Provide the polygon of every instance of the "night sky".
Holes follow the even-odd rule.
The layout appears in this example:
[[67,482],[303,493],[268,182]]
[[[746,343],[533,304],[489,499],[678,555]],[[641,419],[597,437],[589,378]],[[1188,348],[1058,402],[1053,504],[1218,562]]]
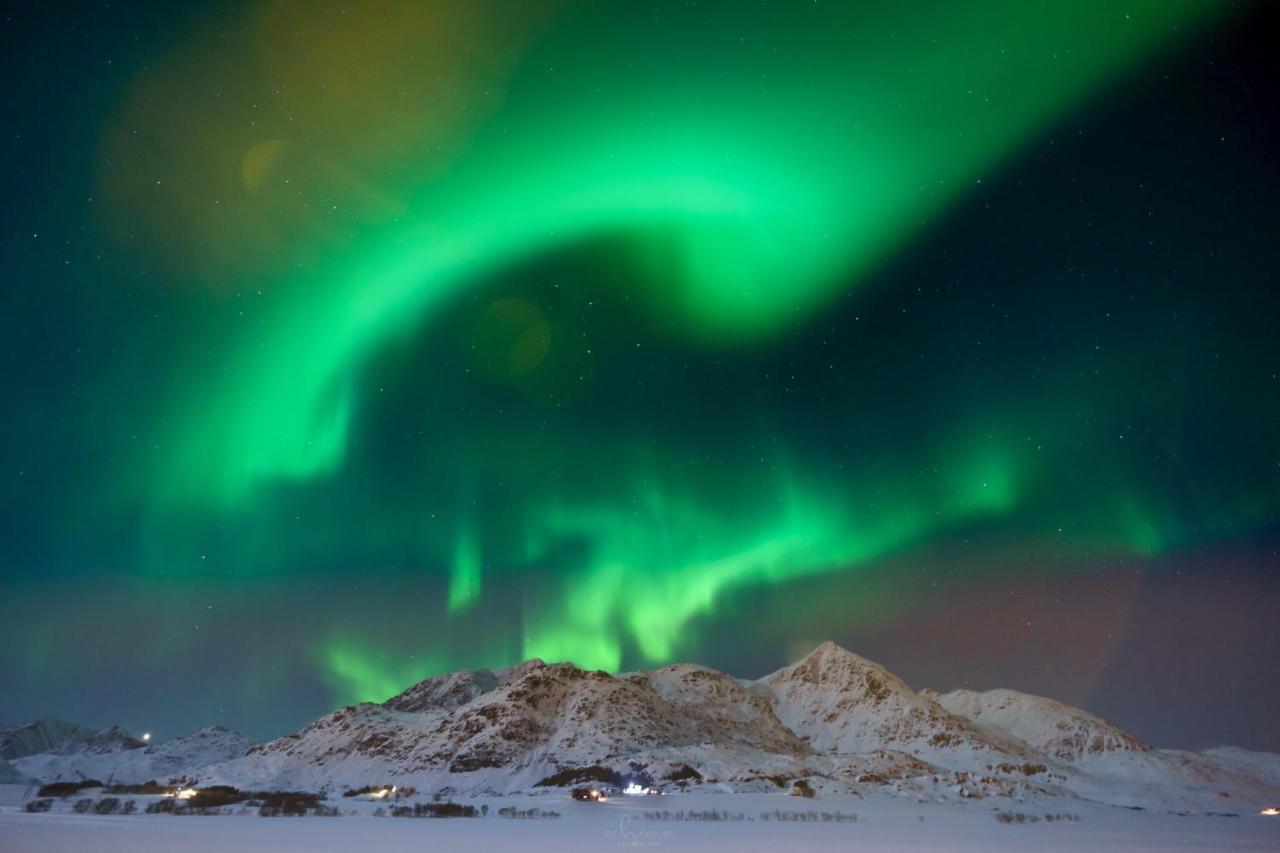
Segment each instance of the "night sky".
[[428,674],[542,658],[616,671],[687,659],[755,678],[831,639],[884,664],[916,687],[1010,687],[1078,703],[1160,746],[1280,748],[1280,196],[1276,11],[1212,0],[921,3],[457,2],[112,4],[5,15],[0,289],[0,723],[51,715],[171,736],[212,722],[272,737],[346,702],[384,699]]

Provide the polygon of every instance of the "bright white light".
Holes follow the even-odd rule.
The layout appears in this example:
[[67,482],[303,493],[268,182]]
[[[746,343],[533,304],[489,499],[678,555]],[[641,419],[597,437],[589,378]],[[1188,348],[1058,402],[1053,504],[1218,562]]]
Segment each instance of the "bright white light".
[[197,792],[195,788],[187,788],[177,791],[176,796],[180,799],[186,800],[194,797]]
[[1280,808],[1273,807],[1269,807],[1264,809],[1260,812],[1261,815],[1270,816],[1275,816],[1280,815]]
[[151,732],[146,732],[142,734],[141,739],[144,742],[149,742],[151,736]]
[[638,796],[646,794],[646,789],[637,783],[633,782],[624,787],[623,793],[628,796]]

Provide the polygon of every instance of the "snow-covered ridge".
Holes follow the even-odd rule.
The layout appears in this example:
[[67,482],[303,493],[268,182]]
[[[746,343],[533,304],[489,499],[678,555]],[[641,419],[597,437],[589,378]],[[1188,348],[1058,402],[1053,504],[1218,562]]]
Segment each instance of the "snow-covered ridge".
[[0,759],[11,760],[57,749],[75,738],[90,735],[90,731],[65,721],[56,719],[46,719],[0,729]]
[[1006,689],[998,689],[984,692],[957,690],[936,697],[937,703],[951,712],[972,721],[984,730],[1014,737],[1051,756],[1069,761],[1118,752],[1149,752],[1152,748],[1127,732],[1085,711],[1054,700]]
[[949,749],[1022,755],[1026,744],[979,728],[969,720],[948,711],[932,698],[915,691],[882,666],[827,641],[797,664],[784,668],[761,680],[771,693],[780,718],[818,751],[836,754],[854,754],[889,748],[917,754]]
[[127,782],[182,778],[254,788],[331,790],[392,782],[445,793],[508,793],[545,791],[547,778],[570,779],[579,771],[638,777],[663,785],[739,791],[772,790],[804,777],[820,790],[860,793],[877,790],[918,798],[1082,798],[1119,805],[1179,811],[1243,812],[1258,803],[1280,801],[1280,756],[1230,749],[1191,753],[1156,749],[1082,709],[1010,690],[937,692],[914,690],[885,667],[826,642],[799,662],[752,682],[689,663],[618,675],[532,660],[503,670],[460,671],[426,679],[381,704],[363,703],[329,713],[296,733],[250,747],[240,735],[214,727],[156,746],[145,746],[120,730],[89,733],[46,726],[53,748],[13,760],[15,771],[43,781],[92,777]]
[[11,763],[20,775],[44,782],[63,780],[96,779],[105,782],[130,783],[181,778],[202,767],[243,755],[250,744],[245,737],[220,726],[211,726],[160,744],[148,745],[117,727],[95,732],[81,732],[51,750],[14,759]]

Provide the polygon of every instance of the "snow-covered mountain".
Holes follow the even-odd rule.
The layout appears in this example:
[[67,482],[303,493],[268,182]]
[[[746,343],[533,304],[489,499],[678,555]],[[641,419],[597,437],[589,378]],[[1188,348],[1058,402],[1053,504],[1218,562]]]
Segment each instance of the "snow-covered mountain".
[[1254,776],[1272,785],[1280,787],[1280,754],[1267,752],[1245,750],[1235,747],[1218,747],[1204,751],[1202,755],[1218,765],[1235,769]]
[[181,777],[254,789],[327,789],[393,783],[449,793],[501,793],[555,789],[589,779],[638,777],[658,783],[716,790],[770,790],[804,777],[818,790],[887,791],[916,798],[1082,798],[1120,805],[1170,810],[1240,811],[1280,799],[1280,756],[1230,749],[1193,753],[1156,749],[1090,713],[1056,701],[1011,691],[917,692],[884,667],[827,642],[799,662],[752,682],[689,663],[618,675],[532,660],[503,670],[463,671],[429,678],[381,704],[364,703],[339,709],[295,733],[249,748],[241,736],[210,728],[156,747],[145,747],[118,730],[74,735],[56,748],[14,760],[16,771],[41,780],[90,777],[132,781]]
[[30,780],[21,773],[6,760],[0,758],[0,784],[27,784]]
[[50,718],[29,723],[0,728],[0,759],[11,760],[56,749],[71,740],[90,734],[88,730],[62,720]]
[[937,704],[954,714],[971,721],[984,731],[1020,740],[1040,752],[1065,761],[1077,761],[1085,757],[1120,752],[1150,752],[1151,748],[1130,734],[1085,711],[1054,700],[1004,689],[982,692],[959,690],[936,696]]
[[980,692],[961,690],[934,696],[942,707],[973,722],[984,731],[1022,741],[1050,761],[1070,769],[1066,786],[1079,796],[1131,807],[1146,807],[1173,810],[1233,811],[1245,803],[1273,800],[1276,786],[1280,784],[1280,757],[1237,749],[1213,750],[1203,753],[1156,749],[1122,729],[1086,711],[1055,700],[1005,689]]
[[915,691],[882,666],[827,641],[795,665],[784,668],[762,679],[780,718],[815,750],[835,754],[855,754],[887,749],[918,753],[939,750],[959,750],[1031,757],[1024,744],[999,732],[982,730],[967,718],[950,712],[931,697]]
[[653,672],[613,676],[572,666],[531,661],[496,673],[485,671],[429,680],[380,705],[366,703],[337,710],[299,732],[252,748],[244,758],[209,770],[219,778],[234,783],[279,784],[286,780],[362,784],[383,780],[473,790],[507,791],[535,787],[537,782],[567,768],[608,764],[627,771],[632,762],[670,772],[684,763],[685,751],[714,748],[728,754],[797,757],[809,752],[801,740],[775,717],[768,700],[729,676],[701,667],[675,666]]
[[117,727],[94,732],[84,732],[66,741],[55,749],[14,759],[11,763],[21,775],[45,782],[63,780],[95,779],[125,784],[182,777],[203,767],[242,755],[250,745],[245,737],[220,726],[212,726],[160,744],[148,745]]

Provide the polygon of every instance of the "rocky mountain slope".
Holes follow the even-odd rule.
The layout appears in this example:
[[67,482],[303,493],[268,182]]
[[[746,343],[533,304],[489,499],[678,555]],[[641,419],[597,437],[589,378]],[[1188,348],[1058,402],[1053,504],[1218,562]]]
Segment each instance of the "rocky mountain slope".
[[951,712],[928,695],[918,693],[883,667],[827,641],[801,661],[765,677],[760,683],[766,688],[781,719],[816,751],[834,754],[858,754],[880,749],[893,749],[917,754],[938,749],[1031,757],[1025,744],[1000,732],[981,729],[965,717]]
[[500,673],[481,672],[425,682],[384,703],[353,705],[323,717],[301,732],[254,747],[244,758],[211,770],[222,779],[269,784],[300,777],[311,781],[376,779],[427,782],[437,787],[500,791],[524,789],[566,768],[612,763],[623,767],[660,760],[659,754],[671,754],[671,764],[686,751],[714,747],[730,754],[797,757],[809,752],[801,740],[777,720],[767,700],[729,676],[702,667],[680,666],[616,677],[567,665],[531,661]]
[[242,735],[219,726],[212,726],[160,744],[148,745],[118,727],[79,734],[52,750],[18,758],[11,762],[15,770],[24,776],[41,781],[92,779],[122,783],[133,783],[182,777],[199,768],[242,755],[250,744]]
[[75,738],[89,735],[90,731],[65,721],[51,718],[24,724],[0,728],[0,759],[11,760],[56,749]]
[[589,779],[642,780],[665,786],[725,790],[773,790],[804,777],[819,791],[887,791],[919,799],[977,798],[1083,798],[1130,807],[1235,812],[1280,799],[1278,757],[1236,749],[1198,753],[1158,750],[1088,712],[1045,698],[1008,691],[917,692],[884,667],[827,642],[800,661],[753,682],[689,663],[618,675],[532,660],[507,669],[465,671],[429,678],[381,704],[364,703],[339,709],[295,733],[249,748],[240,736],[217,727],[149,748],[117,730],[73,735],[54,749],[14,760],[16,771],[40,780],[91,777],[131,781],[180,777],[252,788],[327,789],[394,783],[451,794],[553,790]]
[[1085,711],[1054,700],[1005,689],[983,692],[959,690],[936,696],[927,692],[936,703],[950,712],[972,722],[984,732],[1016,739],[1049,756],[1066,761],[1077,761],[1086,757],[1121,752],[1149,752],[1152,748],[1128,733]]

